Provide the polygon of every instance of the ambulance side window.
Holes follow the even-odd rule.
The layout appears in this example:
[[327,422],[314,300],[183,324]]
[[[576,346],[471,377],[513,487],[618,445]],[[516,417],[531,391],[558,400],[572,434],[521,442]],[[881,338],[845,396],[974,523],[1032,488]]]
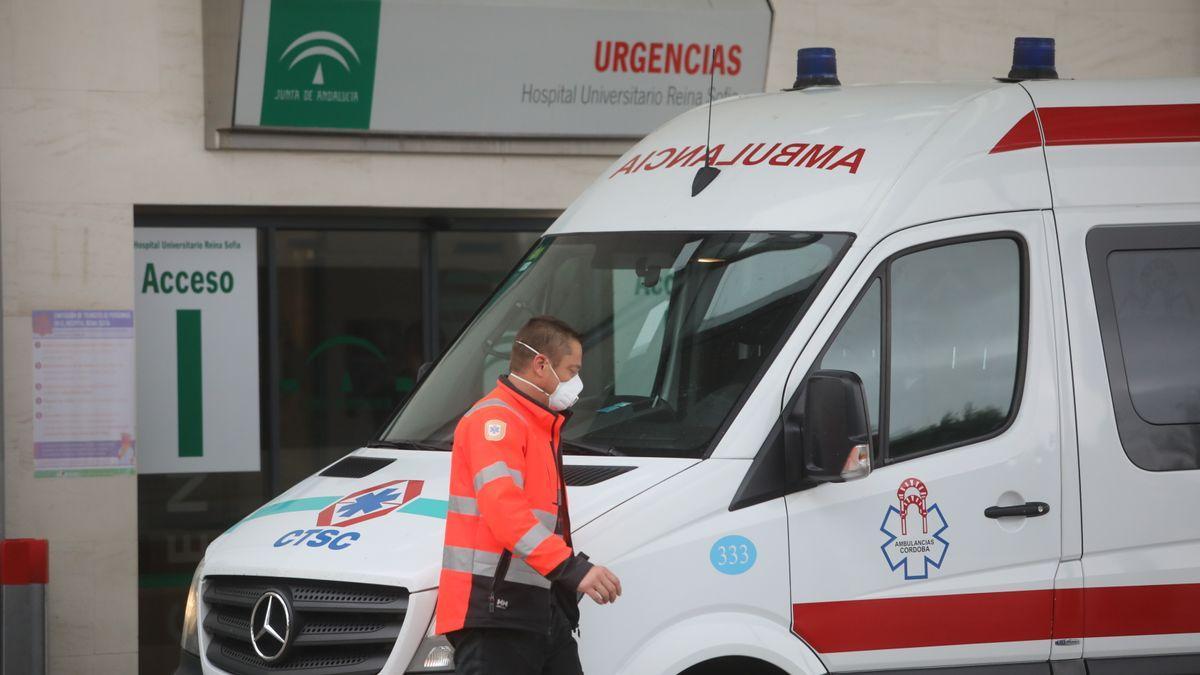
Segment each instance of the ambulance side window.
[[889,386],[886,455],[892,461],[981,439],[1005,428],[1013,408],[1019,361],[1022,315],[1022,268],[1020,248],[1013,239],[987,239],[928,248],[896,258],[890,265],[890,349],[888,373]]
[[1120,440],[1130,460],[1142,469],[1157,471],[1200,469],[1200,267],[1200,225],[1174,225],[1170,226],[1103,227],[1091,231],[1086,240],[1104,353]]
[[1003,431],[1014,414],[1020,377],[1024,308],[1023,252],[1015,238],[1000,237],[936,244],[901,253],[882,264],[816,364],[816,369],[853,371],[862,379],[867,397],[873,441],[881,463],[891,463],[979,441]]
[[879,430],[879,415],[882,339],[882,283],[878,278],[873,281],[839,330],[835,338],[819,361],[818,370],[844,370],[856,373],[863,382],[867,398],[872,433],[877,434]]

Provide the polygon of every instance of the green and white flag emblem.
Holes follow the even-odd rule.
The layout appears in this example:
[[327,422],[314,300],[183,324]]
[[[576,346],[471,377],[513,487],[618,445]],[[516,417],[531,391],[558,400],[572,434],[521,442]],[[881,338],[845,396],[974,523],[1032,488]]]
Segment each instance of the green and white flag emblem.
[[271,4],[261,122],[263,126],[310,127],[360,129],[369,129],[374,85],[381,5],[380,0],[274,0]]

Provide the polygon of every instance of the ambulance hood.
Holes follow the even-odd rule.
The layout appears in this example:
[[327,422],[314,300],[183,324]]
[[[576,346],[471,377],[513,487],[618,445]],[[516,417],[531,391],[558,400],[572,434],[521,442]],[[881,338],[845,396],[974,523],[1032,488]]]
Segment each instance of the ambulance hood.
[[[216,539],[206,551],[205,575],[230,574],[335,580],[405,586],[413,592],[436,587],[441,561],[447,499],[450,452],[373,449],[360,449],[322,472],[308,478],[254,512]],[[698,460],[654,458],[565,456],[566,474],[574,479],[567,489],[574,532],[607,511],[693,464]],[[361,477],[335,477],[329,473],[356,474]]]

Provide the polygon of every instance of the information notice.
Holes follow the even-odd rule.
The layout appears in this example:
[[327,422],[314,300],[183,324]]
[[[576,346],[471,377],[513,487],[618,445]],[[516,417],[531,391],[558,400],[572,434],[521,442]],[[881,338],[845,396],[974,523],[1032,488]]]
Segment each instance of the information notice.
[[258,275],[257,231],[252,228],[138,228],[134,232],[137,389],[137,436],[139,444],[138,475],[173,473],[258,472],[261,457],[258,304]]
[[131,474],[135,469],[134,327],[132,310],[52,310],[32,312],[33,351],[34,469],[37,477]]

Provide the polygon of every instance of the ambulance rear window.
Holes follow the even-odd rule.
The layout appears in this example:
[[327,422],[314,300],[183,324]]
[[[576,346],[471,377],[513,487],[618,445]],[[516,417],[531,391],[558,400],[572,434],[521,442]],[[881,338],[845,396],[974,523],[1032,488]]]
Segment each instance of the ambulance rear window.
[[1127,456],[1136,466],[1153,471],[1192,470],[1200,468],[1200,225],[1145,225],[1097,227],[1087,235],[1087,249],[1104,353],[1118,432]]
[[1174,250],[1115,251],[1108,256],[1108,269],[1112,288],[1116,320],[1129,389],[1134,408],[1142,419],[1152,424],[1200,424],[1200,249]]

